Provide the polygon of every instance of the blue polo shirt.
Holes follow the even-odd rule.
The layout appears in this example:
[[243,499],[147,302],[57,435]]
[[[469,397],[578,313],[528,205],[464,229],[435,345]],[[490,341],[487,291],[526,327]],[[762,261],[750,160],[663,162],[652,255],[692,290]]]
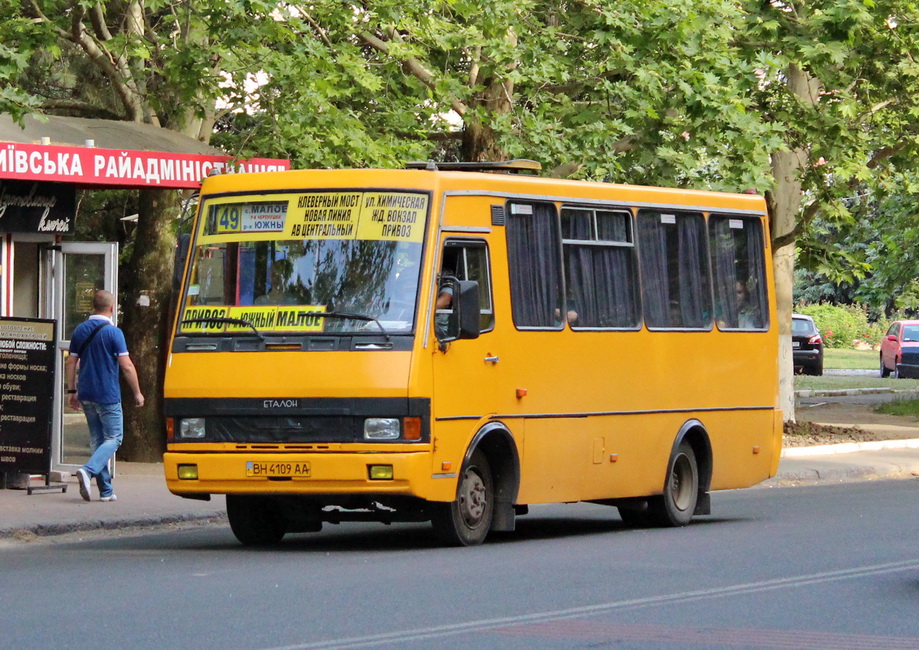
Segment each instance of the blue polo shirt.
[[121,403],[118,356],[129,355],[123,333],[108,317],[94,314],[75,328],[71,336],[70,347],[70,354],[76,357],[83,343],[98,326],[105,323],[88,344],[79,358],[79,379],[77,389],[78,400],[107,404]]

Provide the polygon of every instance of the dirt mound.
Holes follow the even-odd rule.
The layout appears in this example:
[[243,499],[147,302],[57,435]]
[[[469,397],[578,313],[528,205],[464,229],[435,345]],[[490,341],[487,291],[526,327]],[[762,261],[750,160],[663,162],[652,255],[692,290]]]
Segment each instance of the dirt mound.
[[797,423],[785,423],[783,447],[794,447],[831,444],[919,438],[919,422],[915,418],[888,415],[877,413],[873,405],[852,403],[828,403],[805,408],[796,409]]
[[797,422],[785,422],[784,427],[783,447],[796,447],[872,441],[883,439],[876,433],[853,426],[849,427],[821,424],[803,421]]

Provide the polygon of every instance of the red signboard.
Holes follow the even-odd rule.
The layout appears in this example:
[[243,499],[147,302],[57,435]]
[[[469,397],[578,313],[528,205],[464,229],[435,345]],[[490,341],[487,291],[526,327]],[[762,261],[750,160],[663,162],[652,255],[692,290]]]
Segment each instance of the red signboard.
[[202,179],[213,173],[244,173],[289,170],[290,162],[283,159],[260,159],[241,160],[226,156],[171,153],[12,143],[0,144],[0,178],[26,180],[66,182],[83,185],[124,187],[197,188]]

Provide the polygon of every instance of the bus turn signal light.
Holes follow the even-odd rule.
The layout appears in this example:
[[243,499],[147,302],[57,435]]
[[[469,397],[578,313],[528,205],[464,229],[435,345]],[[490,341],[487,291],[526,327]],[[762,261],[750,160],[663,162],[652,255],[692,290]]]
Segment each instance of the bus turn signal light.
[[417,417],[406,417],[403,421],[403,438],[406,440],[421,440],[421,418]]

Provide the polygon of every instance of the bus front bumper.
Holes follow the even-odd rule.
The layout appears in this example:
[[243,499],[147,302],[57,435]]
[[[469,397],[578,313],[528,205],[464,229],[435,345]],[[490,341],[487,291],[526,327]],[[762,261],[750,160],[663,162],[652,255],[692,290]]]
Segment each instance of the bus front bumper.
[[333,494],[382,494],[412,496],[437,501],[448,501],[455,498],[456,475],[431,475],[431,453],[421,451],[396,453],[247,453],[167,452],[164,456],[164,470],[168,489],[176,495],[197,498],[212,494],[299,494],[310,495]]

